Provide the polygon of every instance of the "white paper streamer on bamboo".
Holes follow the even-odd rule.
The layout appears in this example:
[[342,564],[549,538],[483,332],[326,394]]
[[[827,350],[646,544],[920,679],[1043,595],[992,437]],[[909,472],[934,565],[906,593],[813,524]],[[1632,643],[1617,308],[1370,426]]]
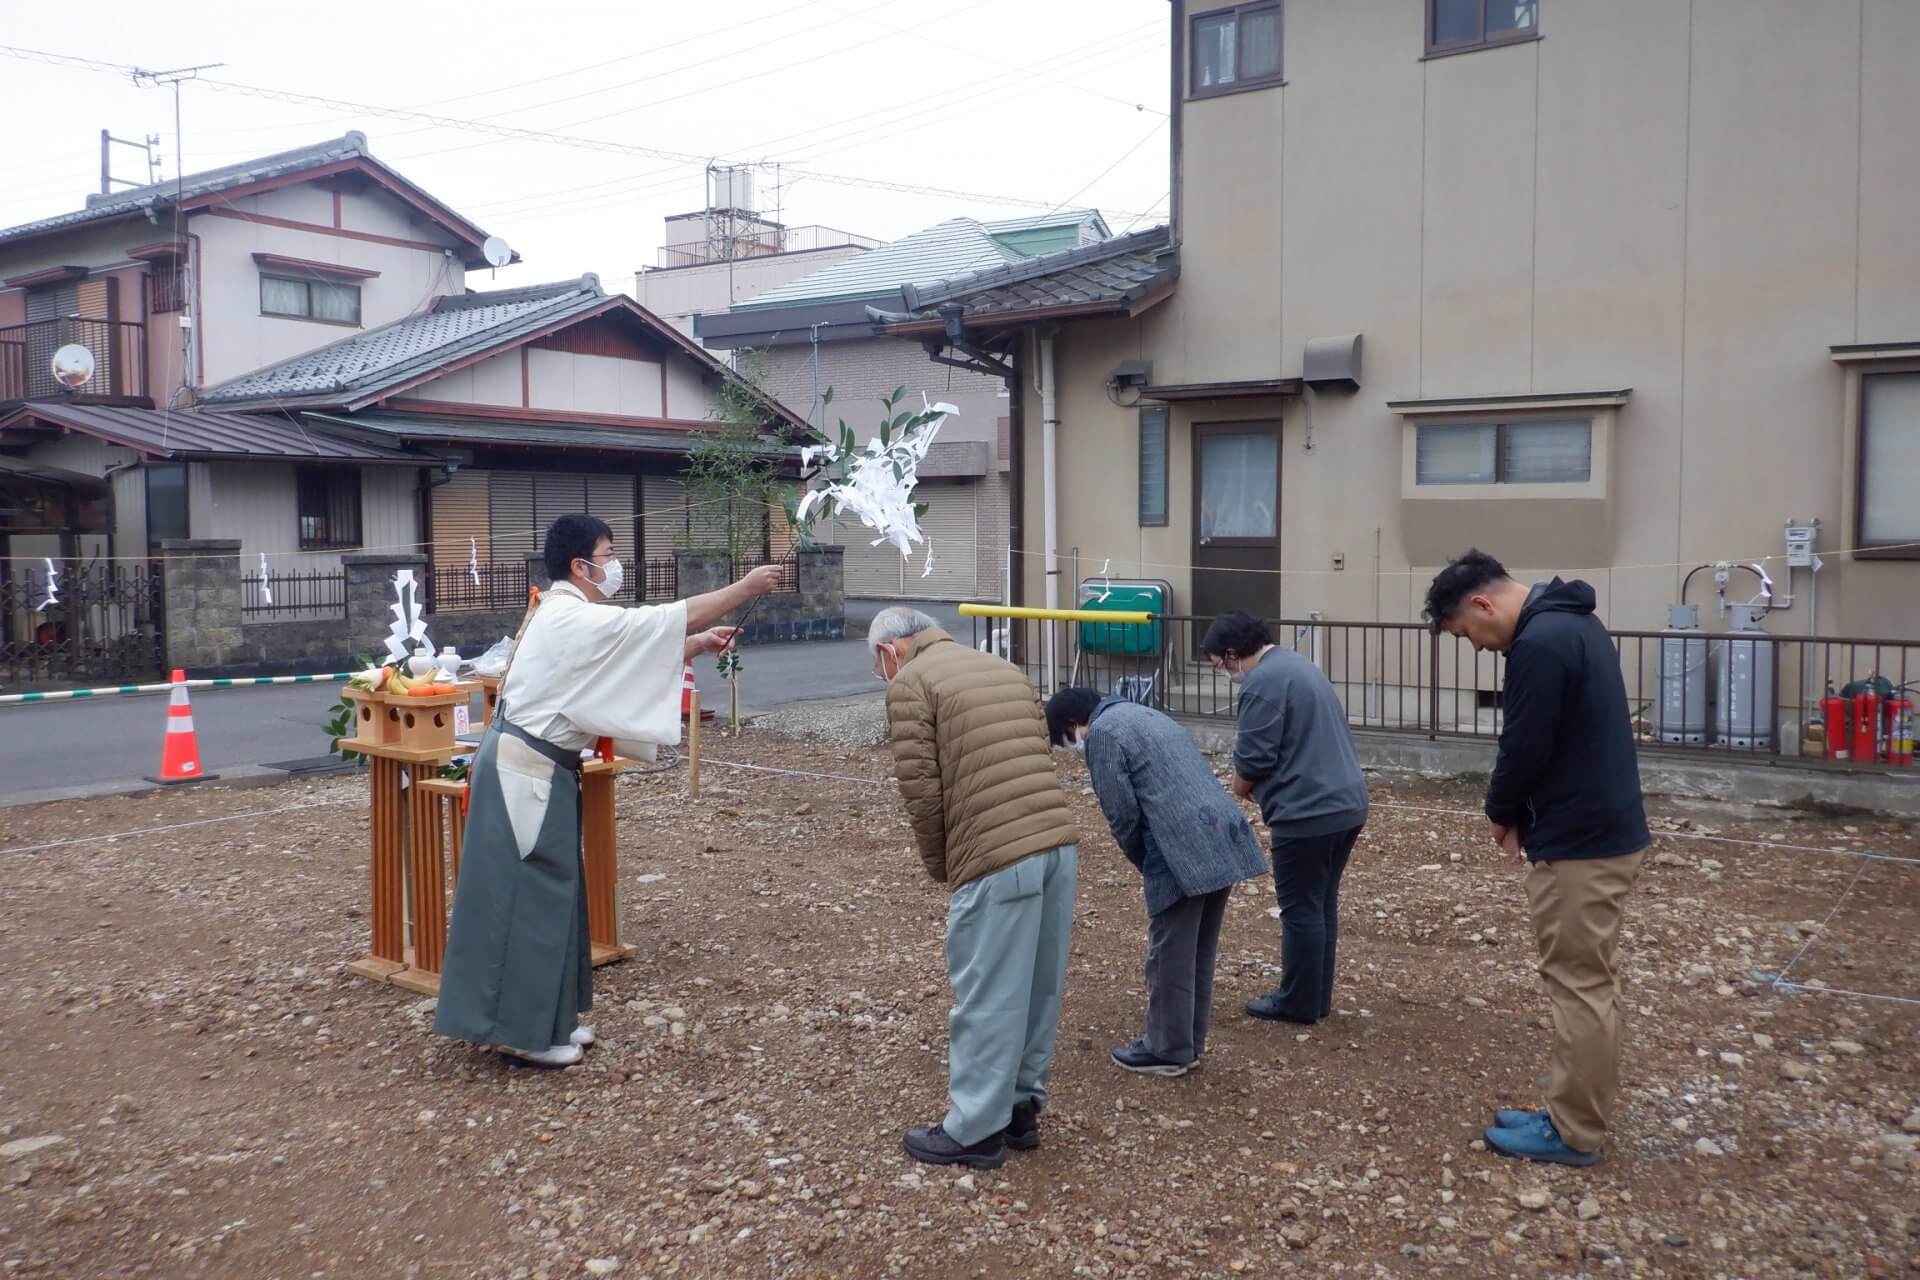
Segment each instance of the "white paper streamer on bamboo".
[[[796,522],[804,523],[811,509],[831,503],[836,513],[850,513],[879,535],[871,545],[891,543],[909,560],[914,543],[926,543],[914,509],[913,492],[917,482],[917,471],[945,420],[959,412],[955,405],[928,402],[923,394],[924,413],[937,415],[913,430],[889,438],[884,444],[878,434],[847,459],[846,476],[805,493],[796,510]],[[802,446],[800,463],[804,471],[817,456],[830,463],[843,461],[838,446]],[[930,544],[921,577],[931,574],[933,563]]]
[[470,535],[470,557],[469,568],[472,585],[478,588],[481,584],[480,574],[478,570],[477,547],[477,538]]
[[270,584],[269,567],[265,552],[260,552],[260,574],[261,594],[264,604],[271,606],[273,602]]
[[412,569],[402,569],[395,572],[394,585],[396,601],[390,608],[395,620],[391,626],[386,641],[387,652],[396,664],[404,664],[412,652],[431,655],[433,651],[417,601],[417,585]]
[[46,557],[46,580],[45,585],[46,597],[37,608],[37,612],[44,613],[49,606],[58,603],[58,571],[52,559]]

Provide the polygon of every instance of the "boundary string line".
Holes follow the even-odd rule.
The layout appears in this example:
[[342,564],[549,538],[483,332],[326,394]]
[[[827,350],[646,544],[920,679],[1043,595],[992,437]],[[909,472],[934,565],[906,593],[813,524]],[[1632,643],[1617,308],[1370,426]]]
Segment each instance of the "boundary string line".
[[123,832],[75,837],[40,844],[0,848],[0,856],[36,852],[77,845],[103,842],[110,843],[139,836],[152,835],[224,822],[260,817],[274,817],[282,814],[324,807],[336,807],[350,803],[365,804],[364,797],[356,795],[349,798],[318,801],[304,804],[232,814]]

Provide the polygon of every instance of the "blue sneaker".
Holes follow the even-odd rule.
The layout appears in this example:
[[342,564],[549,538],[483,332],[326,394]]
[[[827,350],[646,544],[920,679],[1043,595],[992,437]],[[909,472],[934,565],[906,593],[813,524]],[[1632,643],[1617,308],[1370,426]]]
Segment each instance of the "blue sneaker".
[[1597,1164],[1601,1158],[1599,1151],[1582,1152],[1567,1146],[1561,1138],[1548,1115],[1538,1112],[1520,1126],[1506,1128],[1495,1127],[1485,1130],[1484,1138],[1489,1148],[1499,1154],[1511,1157],[1583,1167]]
[[1499,1109],[1494,1112],[1495,1127],[1503,1129],[1514,1129],[1530,1123],[1538,1117],[1543,1117],[1549,1114],[1544,1110],[1521,1110]]

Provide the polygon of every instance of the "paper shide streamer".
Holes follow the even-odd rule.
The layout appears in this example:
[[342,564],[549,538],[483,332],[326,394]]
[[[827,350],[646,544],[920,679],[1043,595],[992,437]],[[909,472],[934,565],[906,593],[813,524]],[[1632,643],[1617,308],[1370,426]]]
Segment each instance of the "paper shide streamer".
[[390,609],[395,619],[386,638],[386,650],[396,665],[404,664],[412,653],[433,653],[417,598],[418,585],[411,569],[396,570],[393,582],[396,600]]
[[261,589],[261,594],[264,604],[271,606],[273,602],[267,557],[264,552],[261,552],[259,570]]
[[45,585],[46,597],[37,608],[37,612],[45,613],[48,607],[58,603],[58,571],[53,560],[45,557],[46,571],[46,580]]
[[852,433],[842,421],[838,444],[800,448],[803,472],[817,460],[823,464],[823,483],[804,494],[794,511],[794,524],[805,535],[820,516],[836,519],[850,514],[878,535],[871,545],[892,544],[909,560],[915,544],[925,544],[922,578],[933,572],[934,549],[917,523],[927,508],[913,499],[918,470],[946,419],[959,413],[954,405],[924,401],[921,412],[895,412],[905,393],[904,386],[883,401],[887,414],[878,433],[863,446],[856,446]]

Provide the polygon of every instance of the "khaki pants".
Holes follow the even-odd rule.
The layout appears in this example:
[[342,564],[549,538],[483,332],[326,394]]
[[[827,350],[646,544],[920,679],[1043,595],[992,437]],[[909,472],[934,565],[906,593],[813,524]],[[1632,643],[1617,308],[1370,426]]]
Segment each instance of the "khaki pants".
[[1540,958],[1538,969],[1553,1001],[1554,1039],[1548,1109],[1562,1140],[1577,1151],[1590,1152],[1602,1148],[1617,1089],[1622,1036],[1621,999],[1617,952],[1623,900],[1638,876],[1644,851],[1615,857],[1535,862],[1527,874],[1526,885]]

